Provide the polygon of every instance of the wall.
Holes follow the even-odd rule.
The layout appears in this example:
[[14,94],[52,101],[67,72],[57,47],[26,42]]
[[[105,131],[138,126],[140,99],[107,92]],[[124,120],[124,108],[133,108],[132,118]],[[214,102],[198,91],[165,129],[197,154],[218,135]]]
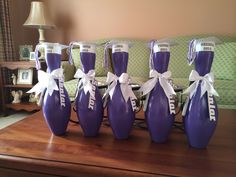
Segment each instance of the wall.
[[[89,40],[116,37],[124,37],[146,39],[169,37],[181,35],[202,34],[219,34],[236,36],[236,0],[177,0],[68,0],[44,0],[51,15],[58,29],[46,31],[46,39],[49,41],[67,43],[73,40]],[[10,0],[10,9],[11,21],[13,29],[13,36],[17,50],[19,45],[26,44],[36,44],[38,40],[38,33],[36,29],[27,28],[22,26],[29,14],[31,0]]]
[[140,38],[147,39],[169,37],[180,35],[203,34],[219,34],[236,36],[236,0],[68,0],[45,0],[45,1],[54,21],[57,26],[56,30],[47,30],[47,39],[51,41],[67,43],[73,40],[88,40],[115,37],[121,37]]
[[30,10],[30,4],[32,0],[9,0],[9,6],[11,22],[12,32],[13,38],[15,45],[16,53],[18,57],[19,55],[19,45],[36,45],[36,44],[38,41],[38,33],[36,29],[28,28],[23,26],[23,25],[27,18],[29,14]]

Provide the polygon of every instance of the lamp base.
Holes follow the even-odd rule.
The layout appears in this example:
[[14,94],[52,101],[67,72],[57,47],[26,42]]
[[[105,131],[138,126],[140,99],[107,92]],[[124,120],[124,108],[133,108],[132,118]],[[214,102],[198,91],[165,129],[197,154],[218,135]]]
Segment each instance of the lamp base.
[[[41,43],[45,42],[44,29],[39,28],[38,30],[39,34],[39,43]],[[45,59],[45,53],[44,49],[45,51],[44,47],[39,47],[40,57],[37,59],[41,60]]]
[[45,30],[40,28],[38,29],[39,35],[39,42],[44,42],[45,40],[44,31]]
[[39,47],[40,57],[39,55],[38,59],[41,60],[45,59],[45,53],[44,49],[45,51],[44,47]]

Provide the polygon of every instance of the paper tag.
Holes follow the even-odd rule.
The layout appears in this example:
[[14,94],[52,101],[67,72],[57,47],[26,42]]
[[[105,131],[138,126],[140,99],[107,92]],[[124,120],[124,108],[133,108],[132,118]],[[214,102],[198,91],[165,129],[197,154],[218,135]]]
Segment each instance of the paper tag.
[[215,44],[213,43],[215,42],[200,42],[196,44],[196,52],[203,51],[214,51]]
[[61,49],[62,49],[60,45],[57,46],[57,45],[52,46],[48,45],[50,46],[45,46],[46,53],[50,53],[61,54]]
[[112,47],[112,53],[119,52],[127,52],[128,53],[129,46],[127,45],[129,44],[123,43],[117,43],[119,44],[114,44]]
[[144,102],[143,110],[146,111],[147,109],[149,99],[150,95],[150,91],[146,96],[146,98]]
[[187,97],[182,111],[182,116],[185,116],[187,111],[187,108],[189,104],[190,99],[188,95]]
[[80,47],[80,52],[96,53],[96,50],[95,45],[87,44],[81,44]]
[[161,52],[169,52],[170,50],[169,44],[165,43],[156,43],[153,48],[154,53]]

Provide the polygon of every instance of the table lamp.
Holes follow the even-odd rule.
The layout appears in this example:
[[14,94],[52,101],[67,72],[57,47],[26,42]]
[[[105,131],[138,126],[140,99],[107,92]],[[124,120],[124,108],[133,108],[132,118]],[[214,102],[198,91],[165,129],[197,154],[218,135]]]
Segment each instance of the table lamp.
[[[55,26],[51,21],[48,15],[45,10],[45,7],[43,2],[36,1],[32,1],[34,2],[31,2],[31,6],[30,13],[27,19],[23,25],[24,26],[33,28],[37,28],[39,32],[39,43],[44,42],[45,42],[44,31],[46,29],[51,29],[55,28]],[[42,49],[40,49],[41,56],[40,57],[40,58],[44,57],[44,55]]]

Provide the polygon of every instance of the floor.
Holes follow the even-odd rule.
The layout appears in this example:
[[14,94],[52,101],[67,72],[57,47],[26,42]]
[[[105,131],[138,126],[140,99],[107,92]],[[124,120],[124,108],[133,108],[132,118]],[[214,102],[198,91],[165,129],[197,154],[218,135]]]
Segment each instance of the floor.
[[4,117],[0,115],[0,129],[2,129],[21,120],[25,118],[29,115],[33,113],[26,112],[24,111],[20,111],[14,112],[16,111],[11,111],[8,116]]

